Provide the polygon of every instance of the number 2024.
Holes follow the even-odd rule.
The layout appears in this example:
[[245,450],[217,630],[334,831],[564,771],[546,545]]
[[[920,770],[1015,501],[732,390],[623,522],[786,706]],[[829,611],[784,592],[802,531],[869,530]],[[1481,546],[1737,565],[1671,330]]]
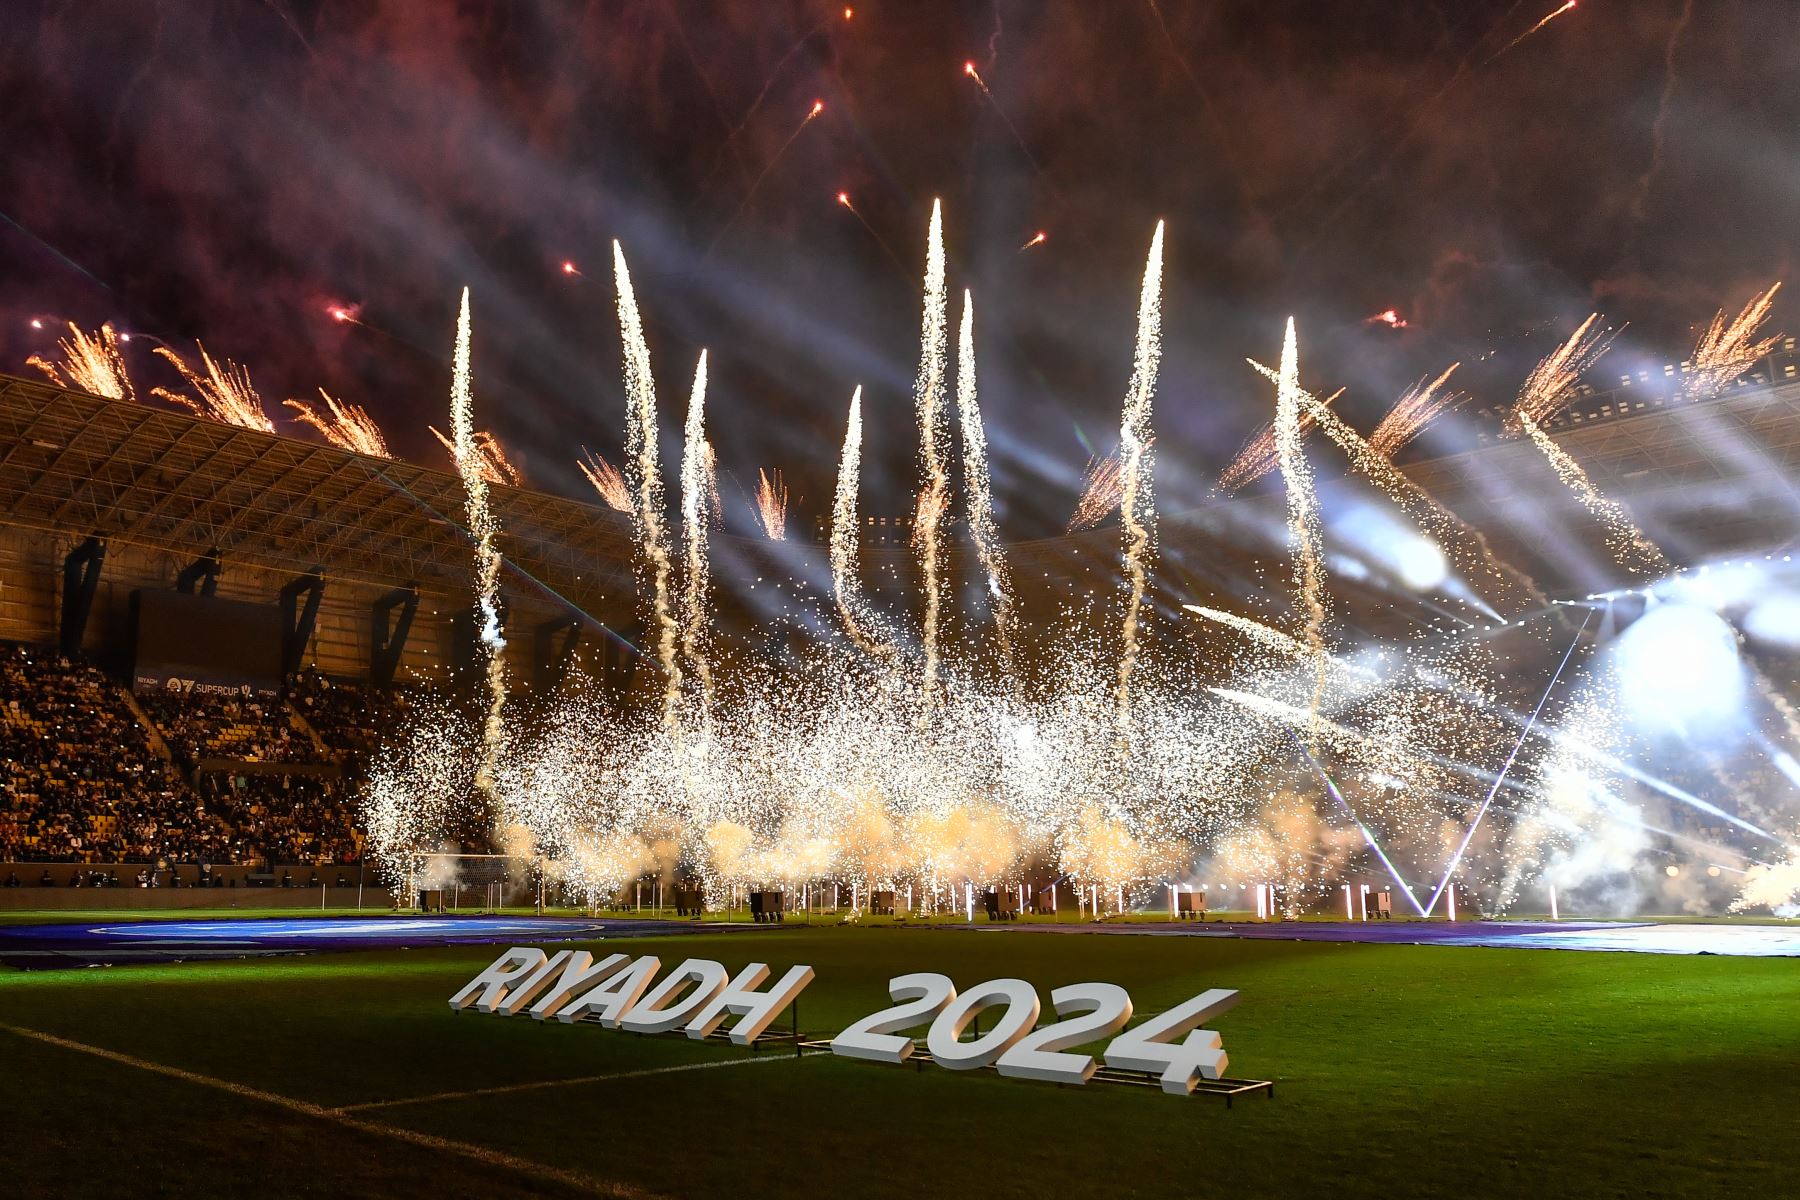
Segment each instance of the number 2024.
[[[1054,989],[1050,1001],[1058,1021],[1037,1028],[1041,1007],[1037,989],[1022,979],[989,980],[959,994],[948,976],[921,971],[892,978],[888,990],[896,1005],[854,1023],[830,1042],[834,1054],[880,1062],[901,1063],[913,1054],[917,1040],[895,1032],[930,1023],[924,1043],[934,1063],[955,1071],[994,1066],[1001,1075],[1064,1084],[1086,1084],[1098,1068],[1093,1056],[1068,1049],[1110,1037],[1102,1057],[1108,1067],[1158,1074],[1164,1093],[1190,1095],[1201,1078],[1216,1080],[1224,1074],[1228,1061],[1218,1033],[1198,1027],[1236,1005],[1240,995],[1235,990],[1211,989],[1122,1033],[1134,1011],[1127,990],[1112,983],[1078,983]],[[967,1042],[961,1036],[978,1015],[989,1008],[1005,1009],[993,1026]]]

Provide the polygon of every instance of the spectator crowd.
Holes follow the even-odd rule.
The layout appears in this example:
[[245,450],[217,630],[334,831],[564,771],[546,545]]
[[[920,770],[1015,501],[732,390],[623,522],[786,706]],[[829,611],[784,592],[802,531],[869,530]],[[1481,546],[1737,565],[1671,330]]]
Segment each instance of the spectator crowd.
[[[144,864],[145,869],[79,872],[83,886],[132,886],[141,873],[154,881],[157,864],[289,864],[312,868],[360,862],[364,837],[355,825],[353,786],[347,779],[405,709],[405,696],[307,674],[292,681],[290,698],[153,693],[140,698],[138,710],[124,687],[95,667],[40,647],[0,643],[0,863]],[[173,759],[161,752],[139,713],[148,717]],[[297,713],[319,733],[323,751]]]

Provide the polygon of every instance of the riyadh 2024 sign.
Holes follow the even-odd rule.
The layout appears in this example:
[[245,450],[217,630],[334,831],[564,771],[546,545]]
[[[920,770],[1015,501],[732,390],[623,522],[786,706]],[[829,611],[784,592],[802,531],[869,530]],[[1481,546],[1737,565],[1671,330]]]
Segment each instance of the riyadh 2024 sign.
[[[933,1062],[952,1071],[992,1067],[1005,1076],[1065,1084],[1086,1084],[1100,1067],[1093,1056],[1070,1049],[1108,1039],[1100,1059],[1110,1068],[1154,1074],[1167,1094],[1190,1095],[1201,1080],[1220,1080],[1229,1062],[1218,1033],[1200,1027],[1237,1004],[1236,990],[1210,989],[1129,1029],[1133,1005],[1124,987],[1100,981],[1056,987],[1049,996],[1055,1021],[1039,1025],[1043,1007],[1036,987],[1021,979],[989,980],[960,992],[942,973],[920,972],[894,977],[888,986],[893,1005],[853,1023],[828,1042],[834,1055],[899,1064],[914,1055],[920,1040],[898,1032],[928,1025],[924,1045]],[[509,949],[449,999],[451,1010],[600,1025],[633,1033],[682,1034],[699,1041],[716,1033],[729,1019],[728,1036],[735,1045],[751,1046],[816,977],[810,966],[793,966],[771,985],[769,966],[754,962],[733,976],[717,961],[688,958],[657,980],[661,964],[656,956],[614,953],[597,960],[585,950]],[[966,1042],[963,1035],[983,1012],[1000,1009],[994,1021]]]

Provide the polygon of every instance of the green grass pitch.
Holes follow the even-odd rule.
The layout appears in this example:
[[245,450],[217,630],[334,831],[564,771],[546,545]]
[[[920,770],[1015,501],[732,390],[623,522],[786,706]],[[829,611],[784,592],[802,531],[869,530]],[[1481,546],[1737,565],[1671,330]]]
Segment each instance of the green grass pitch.
[[[753,1065],[633,1074],[748,1057],[735,1047],[448,1011],[446,999],[502,947],[324,955],[221,963],[0,974],[0,1175],[12,1195],[162,1194],[352,1197],[625,1194],[712,1197],[1072,1197],[1789,1196],[1800,1195],[1800,966],[1790,960],[1171,938],[964,933],[925,929],[795,927],[769,932],[634,939],[614,945],[672,963],[689,956],[817,969],[799,1009],[803,1031],[826,1036],[886,1005],[886,979],[909,970],[941,970],[961,986],[1016,975],[1040,988],[1093,979],[1124,984],[1144,1015],[1214,986],[1241,989],[1242,1003],[1218,1021],[1235,1075],[1277,1080],[1275,1098],[1185,1099],[1131,1087],[1063,1088],[927,1066],[922,1071],[764,1050]],[[20,1028],[130,1057],[129,1062],[20,1034]],[[237,1094],[150,1065],[251,1089]]]

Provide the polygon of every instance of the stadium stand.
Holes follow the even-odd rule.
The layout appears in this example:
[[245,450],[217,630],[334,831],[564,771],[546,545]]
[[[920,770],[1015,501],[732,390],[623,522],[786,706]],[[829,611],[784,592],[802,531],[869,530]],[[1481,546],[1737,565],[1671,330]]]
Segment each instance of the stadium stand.
[[204,762],[212,768],[185,776],[157,748],[121,686],[95,667],[38,647],[9,643],[0,649],[0,776],[7,798],[0,810],[0,860],[92,864],[208,864],[258,866],[277,863],[316,866],[357,863],[362,857],[362,833],[354,827],[353,804],[336,764],[318,763],[312,741],[295,727],[285,701],[151,695],[143,700],[165,741],[193,768]]

